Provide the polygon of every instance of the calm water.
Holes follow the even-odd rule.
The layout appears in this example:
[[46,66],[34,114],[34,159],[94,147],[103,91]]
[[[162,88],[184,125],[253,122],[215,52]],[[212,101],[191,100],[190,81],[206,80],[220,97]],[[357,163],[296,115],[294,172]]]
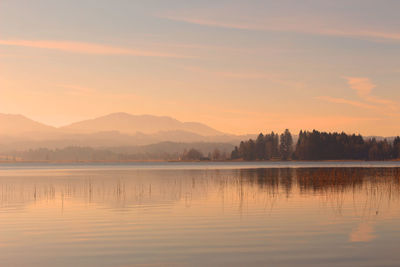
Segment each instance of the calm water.
[[18,164],[0,165],[0,266],[281,266],[400,266],[400,163],[313,163],[200,163],[157,163],[69,165]]

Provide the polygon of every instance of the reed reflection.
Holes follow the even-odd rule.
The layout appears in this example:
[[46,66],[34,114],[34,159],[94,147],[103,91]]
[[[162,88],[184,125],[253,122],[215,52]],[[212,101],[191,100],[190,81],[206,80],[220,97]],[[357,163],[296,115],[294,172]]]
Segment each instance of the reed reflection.
[[121,172],[116,174],[98,173],[88,173],[72,174],[50,177],[0,177],[1,192],[0,203],[1,207],[12,206],[19,204],[65,201],[73,200],[85,204],[91,203],[119,208],[131,208],[142,205],[172,205],[183,200],[189,208],[192,201],[208,201],[217,202],[221,205],[234,206],[241,209],[253,205],[262,205],[271,208],[272,202],[275,206],[285,199],[298,199],[318,201],[322,206],[328,206],[338,215],[342,214],[345,201],[354,203],[353,212],[359,216],[366,216],[366,210],[371,214],[378,214],[393,201],[398,201],[400,193],[400,173],[398,169],[364,169],[360,168],[304,169],[286,169],[257,169],[237,170],[149,171]]
[[[31,258],[35,258],[42,251],[53,251],[45,256],[62,258],[67,262],[74,258],[91,256],[97,267],[105,250],[116,256],[112,259],[138,263],[152,262],[154,253],[166,261],[171,252],[178,260],[190,255],[195,258],[202,253],[204,259],[209,260],[220,255],[219,262],[225,262],[234,255],[238,256],[231,262],[239,262],[237,266],[243,266],[239,260],[246,256],[246,261],[262,262],[266,258],[286,259],[288,254],[301,255],[305,251],[311,255],[323,255],[327,258],[345,254],[352,259],[358,250],[358,260],[367,262],[372,250],[369,245],[381,246],[386,253],[385,242],[395,242],[398,238],[398,231],[400,191],[400,171],[394,168],[311,168],[305,169],[278,168],[274,169],[202,170],[105,170],[57,171],[47,175],[0,176],[0,261],[13,263],[17,260],[26,260],[19,257],[21,251],[29,251]],[[121,263],[106,266],[125,266]],[[367,247],[360,242],[370,242]],[[389,258],[383,255],[380,260]],[[296,258],[290,265],[297,263]]]

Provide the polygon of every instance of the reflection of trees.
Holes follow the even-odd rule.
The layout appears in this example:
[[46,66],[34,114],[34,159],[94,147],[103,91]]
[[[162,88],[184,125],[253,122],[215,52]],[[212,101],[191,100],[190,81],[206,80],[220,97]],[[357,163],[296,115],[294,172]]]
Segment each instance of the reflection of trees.
[[390,205],[393,200],[400,200],[400,170],[396,168],[305,168],[291,169],[288,168],[284,169],[273,169],[241,170],[241,178],[251,185],[256,184],[260,193],[268,197],[269,204],[275,202],[277,198],[281,198],[284,194],[289,199],[293,194],[316,198],[325,207],[330,207],[338,215],[342,214],[342,210],[345,203],[350,198],[352,198],[355,215],[364,217],[368,214],[378,214],[382,204]]
[[366,213],[371,214],[379,213],[380,207],[385,199],[389,205],[392,200],[399,199],[400,193],[400,173],[398,169],[380,168],[373,169],[369,168],[334,168],[330,169],[298,169],[296,172],[296,180],[301,194],[317,194],[321,196],[331,203],[336,203],[337,212],[341,214],[341,209],[345,198],[352,196],[354,211],[362,212],[359,215],[365,216]]
[[299,196],[315,198],[323,205],[329,205],[337,214],[341,213],[344,202],[352,199],[354,212],[359,216],[378,213],[382,205],[388,205],[395,200],[399,200],[400,192],[400,170],[395,168],[302,168],[297,169],[287,168],[273,168],[269,169],[213,170],[153,170],[69,173],[65,176],[45,177],[0,177],[1,194],[0,199],[0,207],[38,201],[63,201],[74,200],[85,203],[92,203],[121,208],[129,208],[140,206],[172,205],[180,201],[187,207],[191,207],[193,202],[204,203],[221,207],[237,207],[240,212],[258,205],[269,211],[279,206],[280,200],[289,199]]
[[387,192],[388,193],[399,189],[400,179],[400,171],[395,168],[304,168],[295,169],[285,168],[277,169],[258,169],[254,170],[250,169],[240,171],[240,178],[250,185],[256,185],[261,189],[265,189],[272,193],[282,193],[282,190],[288,197],[292,193],[294,186],[298,190],[300,194],[308,194],[313,193],[318,194],[322,194],[330,192],[356,192],[362,189],[366,182],[370,188],[380,186],[384,186],[388,187]]
[[352,188],[357,188],[361,186],[363,182],[363,173],[356,169],[346,168],[342,169],[332,168],[325,169],[296,169],[296,179],[299,189],[301,193],[308,193],[311,191],[316,193],[329,192],[340,192]]

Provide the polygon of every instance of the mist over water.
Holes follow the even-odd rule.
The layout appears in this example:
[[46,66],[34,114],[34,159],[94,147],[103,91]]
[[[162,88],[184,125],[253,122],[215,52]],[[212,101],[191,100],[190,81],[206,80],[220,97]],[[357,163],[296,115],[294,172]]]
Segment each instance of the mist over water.
[[190,164],[181,163],[173,168],[140,167],[138,162],[139,167],[133,168],[110,165],[106,168],[81,165],[55,166],[39,165],[35,167],[24,165],[10,166],[0,171],[0,263],[5,266],[219,266],[313,265],[366,266],[396,266],[400,259],[397,249],[400,232],[400,169],[393,167],[360,167],[314,166],[298,168],[279,167],[271,168],[233,168],[229,165],[204,164],[197,168],[192,168]]

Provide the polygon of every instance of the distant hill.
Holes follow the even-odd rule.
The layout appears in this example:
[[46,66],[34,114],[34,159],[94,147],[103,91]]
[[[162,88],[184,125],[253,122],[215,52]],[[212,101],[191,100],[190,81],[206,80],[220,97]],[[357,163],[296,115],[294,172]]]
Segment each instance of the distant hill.
[[[40,123],[21,115],[5,114],[0,114],[0,156],[9,155],[28,159],[52,157],[56,159],[64,159],[69,160],[75,158],[88,161],[92,156],[98,159],[176,159],[186,150],[194,148],[200,151],[205,155],[217,148],[221,151],[229,154],[233,147],[239,145],[240,141],[257,138],[257,135],[235,135],[223,133],[204,124],[195,122],[182,122],[170,117],[147,115],[133,115],[125,113],[115,113],[89,120],[77,122],[63,127],[57,128]],[[379,141],[385,137],[375,136],[366,136],[364,140],[375,138]],[[297,143],[298,135],[293,135],[294,144]],[[386,137],[389,142],[393,141],[393,137]]]
[[132,135],[124,134],[117,132],[102,132],[91,134],[56,134],[50,137],[43,139],[37,139],[25,137],[0,137],[0,153],[15,150],[24,150],[42,148],[46,148],[53,149],[74,146],[99,148],[110,147],[122,147],[139,146],[155,144],[162,142],[189,143],[197,142],[212,143],[223,143],[233,145],[238,145],[241,140],[245,140],[257,137],[254,135],[239,136],[233,135],[209,136],[203,136],[188,132],[178,131],[168,131],[166,132],[160,132],[153,134],[144,134],[140,133]]
[[0,114],[0,153],[8,151],[36,149],[40,148],[57,149],[73,146],[98,148],[103,147],[141,146],[163,142],[187,143],[200,142],[215,143],[238,144],[241,140],[245,140],[256,137],[253,135],[237,135],[227,134],[214,129],[204,124],[195,122],[181,122],[170,117],[166,117],[147,115],[133,115],[125,113],[114,113],[108,115],[89,120],[77,122],[64,127],[57,128],[34,121],[21,115]]
[[123,134],[134,134],[138,133],[149,134],[153,134],[158,132],[177,131],[181,131],[193,133],[204,136],[223,135],[223,133],[212,128],[204,124],[195,122],[181,122],[170,117],[147,115],[133,115],[126,113],[115,113],[93,119],[77,122],[64,127],[61,127],[60,130],[72,133],[91,133],[113,131],[117,131]]
[[0,135],[15,136],[19,136],[28,135],[34,133],[54,133],[58,130],[55,127],[49,126],[32,120],[21,115],[7,114],[0,114]]

